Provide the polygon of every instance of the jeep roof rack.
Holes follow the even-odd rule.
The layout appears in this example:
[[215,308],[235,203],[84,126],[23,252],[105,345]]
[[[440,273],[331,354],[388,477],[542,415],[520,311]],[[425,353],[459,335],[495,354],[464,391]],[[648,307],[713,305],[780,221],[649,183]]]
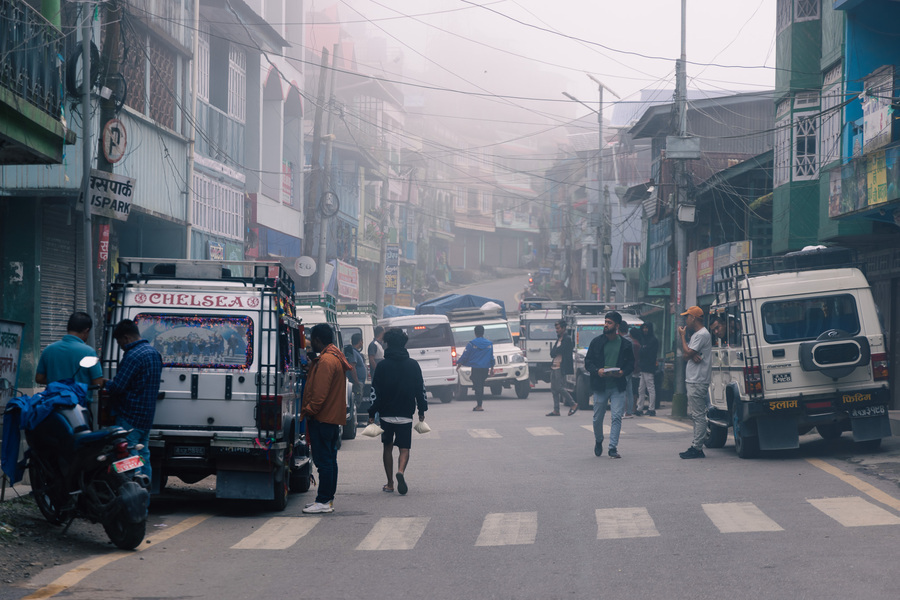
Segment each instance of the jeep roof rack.
[[[854,267],[863,270],[865,266],[859,262],[856,253],[853,249],[840,247],[832,247],[792,252],[777,256],[761,257],[743,260],[724,266],[719,270],[725,281],[749,277],[790,272],[822,270],[846,267]],[[725,291],[726,287],[722,289],[716,291]]]
[[451,310],[446,315],[451,322],[460,322],[473,321],[487,319],[504,319],[502,309],[499,307],[486,309],[474,308],[462,308]]
[[326,292],[299,292],[294,294],[295,305],[299,307],[306,306],[319,306],[336,312],[336,299],[330,294]]
[[[131,281],[141,281],[146,282],[151,279],[188,279],[212,281],[224,281],[252,285],[260,285],[276,289],[280,293],[291,297],[295,291],[295,284],[283,265],[275,261],[232,261],[181,259],[120,257],[118,260],[119,272],[116,277],[116,283],[125,283]],[[233,274],[239,269],[242,275]]]
[[336,305],[337,310],[340,312],[351,312],[370,313],[374,314],[377,310],[377,305],[374,303],[351,303],[341,302]]

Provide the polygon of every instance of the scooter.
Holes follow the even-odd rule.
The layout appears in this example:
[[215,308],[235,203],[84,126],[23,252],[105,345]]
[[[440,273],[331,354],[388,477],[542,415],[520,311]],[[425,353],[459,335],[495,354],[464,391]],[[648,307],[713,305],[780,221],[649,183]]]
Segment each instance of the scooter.
[[[87,405],[87,385],[68,380],[49,384],[45,391],[30,398],[15,398],[8,403],[22,410],[23,427],[29,448],[26,453],[27,465],[34,497],[39,509],[48,522],[55,525],[65,524],[63,534],[76,518],[84,518],[93,523],[101,523],[113,544],[122,549],[133,549],[141,543],[145,535],[150,482],[146,476],[134,472],[143,465],[140,457],[131,455],[127,437],[128,431],[116,426],[93,430],[91,413]],[[99,360],[95,357],[85,357],[79,365],[83,368],[91,368]],[[36,422],[41,413],[47,413],[45,417]]]

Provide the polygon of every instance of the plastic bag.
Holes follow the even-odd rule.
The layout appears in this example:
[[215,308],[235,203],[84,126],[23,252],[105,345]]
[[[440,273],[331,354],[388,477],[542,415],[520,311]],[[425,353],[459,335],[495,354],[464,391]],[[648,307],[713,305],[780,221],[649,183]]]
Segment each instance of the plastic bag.
[[414,429],[420,434],[424,434],[430,432],[431,428],[423,421],[419,421],[414,425]]
[[377,437],[383,433],[383,429],[378,425],[374,423],[371,423],[366,426],[362,432],[362,435],[369,437]]

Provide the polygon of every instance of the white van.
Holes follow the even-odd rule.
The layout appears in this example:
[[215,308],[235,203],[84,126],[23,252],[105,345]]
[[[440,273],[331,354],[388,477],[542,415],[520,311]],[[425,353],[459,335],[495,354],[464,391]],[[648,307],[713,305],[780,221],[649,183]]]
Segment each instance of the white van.
[[889,417],[888,362],[886,343],[868,282],[862,272],[853,265],[853,255],[847,249],[824,248],[750,260],[724,267],[711,313],[725,319],[724,335],[713,348],[708,447],[722,447],[726,443],[728,427],[732,426],[736,453],[744,459],[765,450],[798,448],[799,436],[815,428],[824,439],[835,439],[848,430],[864,449],[877,449],[883,437],[891,436]]
[[532,382],[542,381],[550,383],[552,360],[550,356],[550,351],[558,337],[555,328],[555,323],[563,319],[567,302],[561,301],[522,301],[519,320],[522,337],[519,344],[525,352],[530,375]]
[[426,391],[430,392],[443,403],[451,402],[457,387],[458,379],[456,368],[457,350],[454,343],[449,321],[445,315],[409,315],[380,320],[378,324],[386,329],[399,328],[410,337],[406,347],[410,356],[419,363],[425,383]]

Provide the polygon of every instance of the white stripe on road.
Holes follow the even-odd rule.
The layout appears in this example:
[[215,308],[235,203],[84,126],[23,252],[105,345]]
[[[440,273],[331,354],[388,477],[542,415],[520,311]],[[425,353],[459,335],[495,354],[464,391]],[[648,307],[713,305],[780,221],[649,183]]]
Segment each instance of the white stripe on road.
[[503,437],[494,429],[469,429],[468,432],[471,437],[476,438],[483,438],[494,439]]
[[885,525],[895,525],[900,524],[900,518],[889,512],[857,496],[852,497],[813,499],[806,500],[821,511],[844,526],[851,527]]
[[721,533],[761,532],[770,531],[783,531],[782,527],[768,517],[756,506],[750,502],[732,502],[728,503],[702,504],[702,509]]
[[653,520],[646,508],[640,507],[630,508],[596,509],[596,519],[598,528],[597,539],[615,539],[649,537],[656,537],[660,535],[656,528]]
[[[603,431],[605,436],[609,436],[611,430],[610,426],[607,421],[603,426]],[[593,433],[593,425],[584,425],[581,427],[588,431]],[[620,431],[620,435],[626,435],[626,431]]]
[[640,426],[658,433],[664,433],[673,432],[684,433],[684,429],[667,423],[657,422],[648,422],[643,420],[635,423]]
[[315,525],[320,521],[322,517],[276,517],[268,520],[257,530],[232,546],[231,549],[254,549],[281,550],[289,548],[310,532]]
[[522,512],[520,513],[491,513],[485,517],[482,528],[475,545],[480,546],[490,546],[523,545],[534,544],[537,530],[537,512]]
[[423,533],[429,521],[429,517],[410,517],[408,518],[381,518],[358,546],[356,550],[408,550],[413,549]]
[[527,427],[526,429],[531,435],[536,436],[545,436],[564,435],[552,427]]

